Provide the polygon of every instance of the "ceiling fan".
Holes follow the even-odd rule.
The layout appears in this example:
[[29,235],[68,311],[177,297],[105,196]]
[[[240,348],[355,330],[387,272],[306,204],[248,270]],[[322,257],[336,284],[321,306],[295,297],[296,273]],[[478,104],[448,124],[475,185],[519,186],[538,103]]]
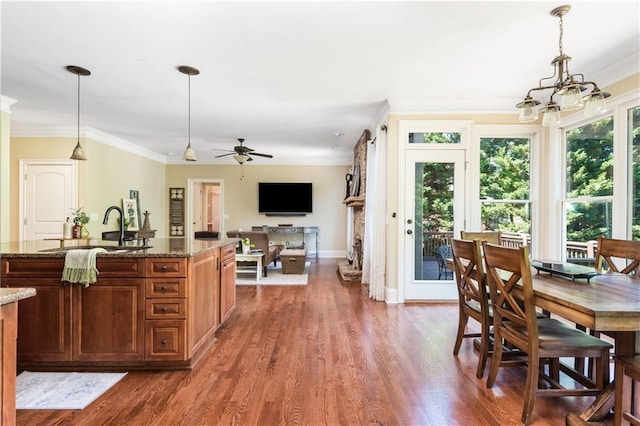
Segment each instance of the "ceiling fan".
[[234,159],[240,164],[242,164],[248,161],[253,161],[253,158],[250,156],[258,156],[268,158],[273,158],[273,155],[269,154],[260,153],[256,152],[252,149],[243,145],[245,138],[238,138],[239,145],[234,146],[233,151],[223,154],[216,156],[215,158],[225,157],[226,156],[233,155]]

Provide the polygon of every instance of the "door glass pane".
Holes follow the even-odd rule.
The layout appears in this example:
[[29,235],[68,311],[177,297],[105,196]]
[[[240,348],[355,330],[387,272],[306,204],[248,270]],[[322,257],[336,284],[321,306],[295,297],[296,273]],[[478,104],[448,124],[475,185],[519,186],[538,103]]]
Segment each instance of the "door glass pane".
[[630,180],[632,184],[632,239],[636,240],[640,240],[640,106],[629,110],[629,136],[632,155],[631,154],[632,170],[633,176]]
[[451,271],[447,269],[444,261],[450,250],[450,240],[453,235],[454,173],[454,163],[415,163],[415,212],[414,216],[415,226],[415,248],[416,258],[414,279],[419,280],[448,280],[453,279]]
[[460,133],[454,132],[429,132],[427,133],[409,133],[409,143],[414,144],[460,144]]

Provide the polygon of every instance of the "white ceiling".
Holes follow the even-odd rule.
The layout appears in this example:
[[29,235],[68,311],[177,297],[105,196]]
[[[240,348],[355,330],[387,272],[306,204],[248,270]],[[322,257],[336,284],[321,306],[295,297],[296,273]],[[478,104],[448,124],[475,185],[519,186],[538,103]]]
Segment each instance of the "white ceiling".
[[[11,106],[11,136],[77,134],[77,77],[64,69],[67,64],[89,68],[93,75],[81,78],[81,126],[126,146],[131,145],[167,163],[179,163],[188,138],[188,77],[176,70],[180,64],[198,68],[202,74],[191,78],[191,141],[200,163],[234,164],[232,157],[212,158],[235,145],[238,137],[246,138],[246,145],[260,152],[275,154],[273,159],[256,158],[255,164],[315,163],[320,164],[350,164],[355,143],[365,127],[373,130],[387,107],[396,112],[517,112],[514,106],[539,79],[552,74],[551,60],[558,54],[558,20],[548,14],[560,1],[423,1],[402,2],[378,1],[222,2],[218,1],[20,2],[1,1],[1,94],[19,101]],[[572,1],[572,10],[564,17],[564,52],[573,57],[570,69],[603,86],[640,71],[640,1]]]

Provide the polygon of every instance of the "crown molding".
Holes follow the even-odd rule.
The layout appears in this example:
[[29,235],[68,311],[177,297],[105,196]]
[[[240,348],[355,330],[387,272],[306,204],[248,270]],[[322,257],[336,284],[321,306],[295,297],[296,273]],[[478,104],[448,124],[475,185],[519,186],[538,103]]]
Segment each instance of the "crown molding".
[[[79,132],[81,137],[137,155],[150,160],[165,164],[167,163],[167,157],[147,149],[125,140],[90,127],[81,127]],[[11,137],[51,138],[68,137],[77,138],[79,129],[67,127],[57,127],[55,128],[12,128],[12,132]]]
[[592,81],[596,81],[601,89],[611,85],[640,72],[640,52],[637,52],[624,58],[617,62],[613,63],[593,74],[589,79]]
[[11,111],[10,109],[13,104],[17,102],[17,100],[4,96],[0,95],[0,112],[10,113]]

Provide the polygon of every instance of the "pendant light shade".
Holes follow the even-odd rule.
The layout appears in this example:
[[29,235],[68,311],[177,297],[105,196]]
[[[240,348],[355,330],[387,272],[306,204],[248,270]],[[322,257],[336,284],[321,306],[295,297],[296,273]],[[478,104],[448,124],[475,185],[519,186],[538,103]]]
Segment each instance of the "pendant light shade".
[[77,75],[77,87],[78,85],[77,94],[77,143],[69,159],[87,161],[84,151],[80,143],[80,76],[87,76],[92,75],[90,71],[84,68],[74,65],[70,65],[65,68],[70,72]]
[[192,75],[197,75],[200,73],[198,69],[188,66],[179,66],[178,69],[181,73],[188,75],[188,144],[186,148],[183,156],[183,160],[193,162],[197,161],[194,150],[192,149],[190,141],[190,113],[191,107],[190,96],[191,92],[190,85],[190,80]]

